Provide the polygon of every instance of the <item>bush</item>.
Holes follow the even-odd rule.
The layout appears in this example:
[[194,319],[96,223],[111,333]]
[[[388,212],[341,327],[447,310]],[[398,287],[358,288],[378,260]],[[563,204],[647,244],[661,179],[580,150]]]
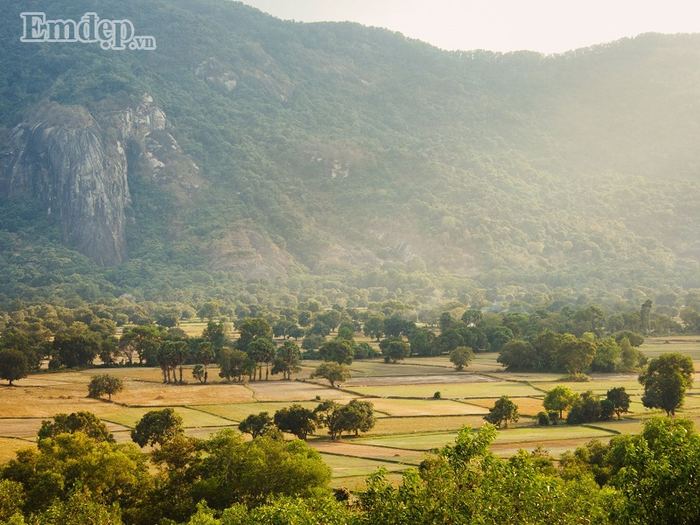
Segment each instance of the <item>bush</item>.
[[434,399],[440,399],[441,397],[441,393],[440,391],[436,391],[433,396]]
[[550,424],[550,419],[548,413],[544,411],[542,411],[537,414],[538,421],[538,425],[541,426],[549,426]]

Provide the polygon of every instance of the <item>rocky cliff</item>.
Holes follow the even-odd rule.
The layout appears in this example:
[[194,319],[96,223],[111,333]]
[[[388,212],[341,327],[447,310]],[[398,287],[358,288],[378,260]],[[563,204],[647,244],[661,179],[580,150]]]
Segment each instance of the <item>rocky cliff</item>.
[[[167,121],[164,114],[146,94],[137,106],[108,111],[94,116],[81,106],[63,106],[53,103],[37,108],[31,117],[14,128],[8,141],[2,178],[3,194],[10,196],[33,195],[43,201],[47,213],[56,216],[61,228],[63,241],[103,266],[118,264],[127,258],[126,227],[126,209],[130,201],[128,177],[135,167],[155,177],[166,168],[168,160],[158,159],[166,152],[170,156],[179,149],[174,138],[166,131]],[[197,172],[196,166],[190,161],[185,163],[190,171]]]

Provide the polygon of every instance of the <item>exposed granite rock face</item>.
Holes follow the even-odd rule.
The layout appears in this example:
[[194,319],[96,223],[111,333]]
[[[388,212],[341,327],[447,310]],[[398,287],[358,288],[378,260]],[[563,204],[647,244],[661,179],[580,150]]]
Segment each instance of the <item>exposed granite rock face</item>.
[[[174,190],[189,191],[199,186],[198,168],[180,149],[176,141],[167,131],[167,118],[148,95],[144,95],[137,106],[105,111],[95,118],[84,107],[50,104],[39,108],[31,118],[14,128],[10,137],[4,167],[0,165],[0,188],[4,194],[15,196],[31,193],[45,204],[47,213],[56,215],[61,228],[63,241],[103,266],[115,265],[127,259],[125,208],[130,204],[128,178],[134,171],[163,180],[164,184],[175,186]],[[177,169],[169,169],[169,163],[176,164]]]
[[10,141],[12,156],[6,180],[8,193],[15,196],[30,191],[45,204],[47,213],[58,216],[64,242],[104,266],[116,264],[127,258],[125,231],[125,207],[129,201],[126,158],[116,142],[105,141],[103,129],[84,108],[52,105],[39,110],[28,122],[21,124],[14,129]]

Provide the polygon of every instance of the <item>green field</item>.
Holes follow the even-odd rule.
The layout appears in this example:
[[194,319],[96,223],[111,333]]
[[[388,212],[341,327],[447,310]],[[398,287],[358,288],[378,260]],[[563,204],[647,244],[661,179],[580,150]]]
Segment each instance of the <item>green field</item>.
[[366,396],[408,398],[432,398],[436,391],[440,392],[441,398],[446,399],[478,398],[489,397],[497,398],[503,395],[514,396],[523,396],[542,395],[540,391],[527,384],[523,383],[504,381],[474,381],[461,383],[431,383],[404,385],[400,384],[392,385],[383,385],[356,387],[347,387],[351,391]]
[[[32,446],[39,423],[45,412],[54,413],[70,410],[92,410],[108,423],[119,442],[130,442],[130,430],[147,411],[171,406],[182,417],[188,435],[203,438],[224,427],[234,427],[247,416],[265,411],[272,415],[278,410],[297,402],[309,409],[316,408],[320,399],[334,399],[343,404],[355,398],[372,401],[377,419],[375,427],[363,436],[344,436],[340,442],[331,442],[323,428],[308,443],[319,450],[333,470],[333,486],[360,487],[367,474],[384,465],[394,480],[410,465],[418,465],[426,453],[453,441],[463,424],[478,428],[484,424],[483,417],[499,396],[507,395],[519,406],[521,417],[517,424],[500,431],[492,449],[500,456],[513,455],[518,449],[533,450],[540,445],[556,457],[592,439],[608,440],[615,435],[637,433],[642,429],[643,421],[661,412],[646,409],[641,402],[642,389],[635,374],[593,374],[589,382],[562,382],[562,374],[505,372],[496,361],[497,354],[477,354],[474,362],[462,373],[456,373],[446,357],[412,358],[398,364],[387,364],[380,360],[356,361],[350,366],[354,377],[339,388],[330,388],[326,381],[304,381],[317,362],[306,361],[297,381],[270,380],[228,385],[216,380],[210,385],[163,386],[159,381],[160,370],[143,368],[115,369],[115,373],[127,378],[127,390],[115,396],[115,403],[97,403],[84,397],[85,384],[91,371],[31,376],[24,380],[23,407],[36,407],[22,416],[12,412],[18,401],[7,396],[21,393],[18,389],[8,390],[4,405],[0,397],[0,418],[5,418],[0,461],[8,461],[20,446]],[[542,408],[544,393],[561,383],[578,393],[591,390],[603,397],[610,388],[623,386],[632,397],[630,412],[621,419],[582,426],[536,426],[534,417]],[[700,342],[694,338],[678,338],[666,345],[665,340],[649,340],[640,348],[649,358],[664,352],[681,351],[700,359]],[[700,394],[693,389],[687,393],[685,405],[677,414],[700,422]],[[201,330],[203,323],[187,323],[191,331]],[[433,398],[439,390],[441,399]]]
[[[215,415],[198,410],[184,407],[173,407],[177,414],[182,416],[184,428],[220,427],[234,425],[231,421],[222,418]],[[110,414],[103,418],[107,421],[113,422],[130,428],[134,427],[143,415],[154,408],[146,407],[131,408],[127,407]]]

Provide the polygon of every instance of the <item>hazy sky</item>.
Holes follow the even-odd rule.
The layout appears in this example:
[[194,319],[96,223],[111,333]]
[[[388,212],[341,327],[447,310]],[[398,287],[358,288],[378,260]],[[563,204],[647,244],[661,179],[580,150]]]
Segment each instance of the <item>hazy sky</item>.
[[301,21],[354,21],[366,25],[384,27],[427,42],[444,49],[486,49],[496,51],[507,51],[525,49],[549,53],[560,52],[648,32],[675,33],[700,32],[700,2],[695,0],[431,0],[244,0],[243,2],[280,18]]

